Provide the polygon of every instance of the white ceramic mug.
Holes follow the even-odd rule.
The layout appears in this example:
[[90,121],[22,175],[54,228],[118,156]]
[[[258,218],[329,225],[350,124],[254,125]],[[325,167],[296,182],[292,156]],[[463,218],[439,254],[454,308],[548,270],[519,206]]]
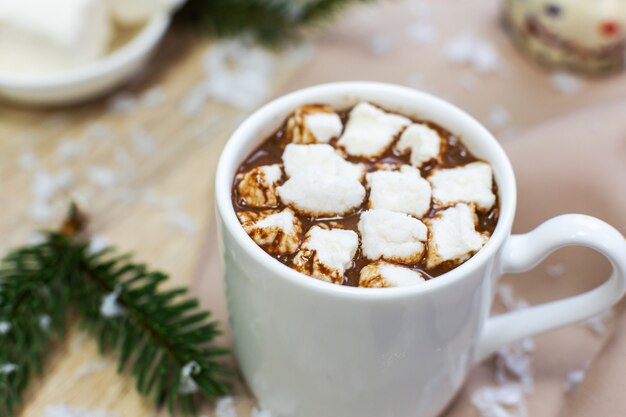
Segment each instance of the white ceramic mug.
[[[233,134],[221,155],[216,178],[216,197],[230,322],[234,336],[234,350],[246,381],[261,405],[279,417],[433,417],[442,411],[462,385],[471,366],[502,346],[527,336],[582,320],[598,313],[617,302],[625,291],[626,263],[626,241],[622,235],[606,223],[585,215],[564,215],[549,220],[530,233],[511,236],[511,230],[516,204],[516,184],[509,160],[493,136],[477,121],[456,107],[433,96],[404,87],[368,82],[343,82],[312,87],[283,96],[254,112]],[[500,219],[490,240],[477,254],[456,269],[423,284],[409,287],[373,289],[338,286],[306,276],[284,265],[264,252],[240,226],[231,202],[231,189],[236,169],[252,151],[281,125],[287,116],[302,104],[325,103],[339,109],[348,108],[360,101],[370,101],[390,111],[437,123],[459,136],[472,153],[492,164],[499,192]],[[502,273],[528,270],[553,250],[568,245],[588,246],[605,255],[612,262],[613,274],[604,284],[584,294],[489,318],[496,280]]]

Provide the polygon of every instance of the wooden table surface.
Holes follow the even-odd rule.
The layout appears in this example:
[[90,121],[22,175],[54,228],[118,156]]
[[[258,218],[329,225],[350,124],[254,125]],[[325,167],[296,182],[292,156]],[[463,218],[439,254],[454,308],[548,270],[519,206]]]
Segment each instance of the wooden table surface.
[[[217,255],[212,195],[214,168],[221,149],[233,128],[249,112],[209,100],[193,118],[181,113],[181,104],[190,91],[203,77],[201,61],[210,41],[196,39],[183,32],[173,30],[153,59],[147,71],[122,90],[138,99],[137,109],[127,113],[112,110],[111,102],[115,94],[71,108],[34,110],[0,103],[0,248],[2,252],[31,240],[35,230],[53,226],[61,220],[70,198],[74,198],[90,213],[93,233],[135,253],[137,258],[171,274],[169,285],[190,285],[204,306],[215,311],[219,320],[226,319]],[[506,105],[512,114],[514,128],[519,129],[586,103],[596,102],[626,94],[623,76],[589,88],[581,96],[567,97],[545,91],[551,76],[528,65],[509,47],[504,53],[519,70],[523,82],[519,84],[499,78],[490,82],[479,76],[477,90],[452,85],[429,59],[415,60],[435,55],[415,52],[422,48],[436,48],[460,29],[451,23],[439,26],[438,42],[433,45],[417,46],[401,39],[410,19],[407,10],[411,2],[382,5],[377,9],[358,9],[317,38],[317,50],[312,61],[302,64],[296,78],[292,62],[272,78],[273,94],[322,81],[356,78],[378,79],[406,84],[422,83],[463,106],[483,120],[488,119],[493,106]],[[80,407],[105,409],[121,417],[140,417],[158,415],[149,402],[135,394],[133,379],[116,374],[115,357],[99,357],[93,341],[73,327],[65,340],[53,347],[43,378],[36,380],[27,393],[22,417],[45,417],[45,408],[51,404],[69,404]],[[507,40],[494,22],[495,0],[485,0],[476,7],[449,0],[432,1],[436,15],[474,24],[501,45]],[[72,183],[56,193],[51,203],[54,212],[48,217],[39,212],[35,201],[37,177],[43,172],[52,175],[70,175]],[[385,27],[398,43],[389,55],[381,57],[372,55],[370,34]],[[155,87],[165,95],[162,103],[154,103],[144,94]],[[545,85],[531,92],[523,87],[529,80]],[[447,68],[442,72],[449,78],[453,72],[468,70]],[[538,108],[528,109],[529,97],[537,100]],[[142,141],[137,139],[138,131],[147,133],[150,138]],[[415,81],[418,70],[426,79]],[[201,411],[211,416],[208,404]],[[503,86],[509,88],[507,95],[502,92]],[[220,342],[227,343],[228,333]]]
[[[2,252],[32,240],[35,230],[52,227],[60,221],[72,197],[90,214],[92,232],[125,250],[133,251],[137,258],[171,274],[168,286],[190,285],[204,306],[215,311],[217,320],[226,321],[219,270],[216,260],[212,188],[216,161],[229,134],[247,111],[209,101],[195,117],[187,117],[179,109],[190,89],[202,78],[201,58],[210,43],[173,31],[153,60],[149,72],[123,90],[139,99],[137,109],[126,115],[111,110],[114,95],[72,108],[60,110],[36,110],[20,108],[7,104],[0,105],[0,228]],[[121,417],[136,417],[157,415],[150,403],[135,393],[133,379],[116,374],[115,357],[101,357],[97,352],[95,342],[74,327],[63,342],[55,345],[43,375],[28,391],[22,417],[44,417],[47,405],[66,404],[87,408],[105,409]],[[50,203],[54,213],[49,218],[33,213],[37,176],[42,172],[49,176],[71,173],[71,184],[57,193]],[[141,96],[156,85],[166,98],[161,104],[142,103]],[[133,131],[145,131],[151,138],[133,141]],[[115,178],[93,179],[95,169]],[[289,74],[285,72],[272,81],[278,83]]]

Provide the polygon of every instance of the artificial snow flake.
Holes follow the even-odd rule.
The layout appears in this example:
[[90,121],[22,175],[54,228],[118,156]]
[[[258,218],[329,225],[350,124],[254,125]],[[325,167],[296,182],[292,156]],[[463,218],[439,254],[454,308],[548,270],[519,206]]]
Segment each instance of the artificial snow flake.
[[534,341],[528,337],[519,342],[511,344],[499,350],[496,357],[496,379],[499,384],[504,384],[516,380],[518,381],[525,392],[530,392],[534,384],[534,378],[532,366],[532,357],[531,355],[534,350]]
[[598,336],[602,336],[606,333],[607,329],[607,322],[609,321],[613,314],[611,309],[608,309],[594,316],[583,322],[583,324],[589,328]]
[[86,148],[84,143],[79,140],[75,139],[63,139],[59,144],[56,149],[56,158],[61,162],[66,162],[81,157],[86,152]]
[[206,92],[211,98],[238,108],[246,109],[255,107],[267,98],[271,94],[270,86],[276,67],[276,60],[274,55],[263,48],[249,45],[240,40],[226,40],[218,43],[210,48],[206,53],[203,60],[206,77]]
[[80,379],[84,378],[99,372],[110,367],[114,365],[113,361],[106,359],[100,359],[98,360],[92,360],[85,363],[78,369],[76,373],[76,377]]
[[195,117],[201,112],[209,97],[209,88],[207,82],[203,80],[203,81],[195,85],[185,96],[181,104],[181,111],[183,115],[189,118]]
[[501,302],[507,310],[515,310],[528,307],[528,303],[521,298],[517,298],[514,296],[513,287],[509,284],[499,284],[496,290],[499,298]]
[[469,72],[461,75],[462,76],[458,79],[460,84],[465,90],[470,91],[475,91],[478,89],[479,85],[479,79],[473,72]]
[[198,373],[202,370],[200,366],[196,361],[191,361],[183,366],[181,370],[181,375],[179,389],[180,394],[186,395],[194,393],[198,391],[198,386],[194,379],[193,380],[193,375]]
[[471,397],[472,404],[478,409],[482,417],[527,417],[527,412],[524,400],[524,393],[521,386],[514,384],[509,384],[498,387],[482,387],[474,392]]
[[44,170],[38,170],[35,174],[32,190],[35,201],[40,202],[49,202],[55,195],[58,192],[69,187],[73,181],[73,176],[70,171],[64,170],[54,174]]
[[394,47],[394,43],[393,39],[390,35],[382,33],[378,33],[373,36],[370,40],[370,50],[374,56],[383,56],[391,53]]
[[251,410],[251,412],[250,416],[253,417],[274,417],[274,416],[270,411],[255,407],[254,405]]
[[0,366],[0,375],[9,375],[16,371],[19,367],[15,364],[11,363],[5,363],[1,365]]
[[115,184],[116,180],[116,176],[114,172],[110,169],[105,167],[99,166],[92,166],[87,168],[86,174],[90,181],[102,188],[110,188]]
[[122,291],[122,288],[119,284],[114,290],[114,291],[102,297],[102,301],[100,307],[100,312],[103,317],[110,318],[118,317],[124,314],[124,309],[118,302],[119,297]]
[[34,246],[39,245],[45,242],[46,241],[46,237],[43,233],[39,232],[35,232],[30,236],[29,243],[29,244]]
[[581,79],[574,75],[566,72],[555,72],[552,76],[552,84],[555,90],[560,93],[564,95],[574,95],[580,92],[583,88],[583,83]]
[[[530,392],[534,384],[534,375],[532,367],[532,357],[531,355],[534,350],[534,341],[530,338],[525,338],[520,341],[501,348],[496,355],[496,380],[501,384],[509,383],[513,380],[520,383],[525,392]],[[510,311],[526,308],[528,304],[524,299],[515,297],[512,286],[505,284],[500,284],[497,288],[497,293],[502,304]]]
[[134,148],[139,154],[144,155],[149,155],[153,153],[156,149],[156,142],[153,136],[144,129],[140,127],[134,127],[131,132],[131,140]]
[[47,405],[45,411],[44,417],[117,417],[117,415],[112,413],[105,410],[97,409],[89,409],[78,407],[74,407],[67,405],[63,404]]
[[148,107],[156,107],[164,103],[167,97],[165,90],[162,88],[157,86],[152,88],[148,90],[142,95],[140,100],[142,105]]
[[461,35],[448,42],[445,46],[443,52],[445,57],[448,62],[456,64],[464,64],[470,61],[474,46],[474,38],[467,35]]
[[100,235],[96,235],[91,238],[88,248],[88,254],[93,255],[98,254],[108,247],[110,244],[109,240],[105,237]]
[[436,30],[434,25],[424,22],[416,22],[407,28],[407,37],[412,41],[418,44],[429,44],[435,41],[437,36]]
[[234,397],[230,396],[226,396],[221,398],[217,400],[215,408],[215,417],[237,417],[237,414],[235,406]]
[[39,317],[39,326],[44,332],[48,332],[50,328],[51,322],[51,318],[48,314],[44,314]]
[[73,183],[73,174],[69,171],[64,170],[55,174],[44,170],[38,170],[35,173],[32,185],[33,203],[30,210],[30,214],[33,219],[40,221],[48,221],[55,215],[51,206],[51,201],[58,192],[67,188]]
[[510,114],[506,108],[498,104],[489,114],[488,121],[489,126],[493,129],[499,130],[505,128],[509,125],[510,121]]
[[565,391],[570,391],[576,387],[584,378],[586,373],[586,369],[579,369],[568,372],[565,387]]
[[493,73],[498,67],[500,58],[498,52],[492,44],[485,41],[478,41],[475,47],[474,54],[471,60],[471,62],[476,71],[480,73]]
[[51,220],[54,216],[54,212],[51,206],[46,202],[40,201],[36,201],[31,207],[30,212],[30,217],[37,221],[42,221],[42,222]]
[[11,323],[10,323],[6,321],[0,321],[0,336],[7,334],[11,329],[12,327]]
[[114,113],[123,114],[127,114],[133,112],[138,106],[138,102],[137,98],[133,95],[127,92],[119,93],[112,98],[109,103],[109,109]]
[[191,217],[186,213],[178,209],[170,209],[168,213],[167,219],[170,225],[187,235],[193,235],[196,231],[196,226]]
[[430,5],[427,1],[423,0],[413,0],[408,3],[410,13],[421,18],[429,16],[431,12]]
[[461,34],[447,43],[444,47],[443,52],[445,59],[452,64],[465,65],[469,65],[477,72],[486,74],[495,72],[499,67],[501,58],[497,50],[493,44],[487,41],[470,34]]
[[559,277],[565,274],[566,270],[566,268],[563,264],[559,263],[557,264],[551,265],[547,267],[546,272],[549,276],[554,277]]
[[18,164],[21,169],[25,171],[31,171],[35,170],[38,166],[38,160],[36,156],[33,152],[22,152],[18,157]]
[[115,198],[119,203],[128,204],[132,202],[136,201],[138,193],[134,189],[130,188],[121,188],[115,190]]
[[85,131],[85,137],[92,140],[99,141],[105,141],[111,139],[113,136],[113,129],[109,125],[99,122],[95,122],[88,125]]
[[163,197],[159,195],[153,190],[150,189],[143,192],[141,196],[141,201],[148,207],[158,209],[177,209],[180,203],[180,199],[176,197],[171,196],[167,197]]
[[114,151],[113,158],[118,166],[124,169],[129,170],[133,170],[135,167],[135,162],[127,149],[121,146],[117,146]]

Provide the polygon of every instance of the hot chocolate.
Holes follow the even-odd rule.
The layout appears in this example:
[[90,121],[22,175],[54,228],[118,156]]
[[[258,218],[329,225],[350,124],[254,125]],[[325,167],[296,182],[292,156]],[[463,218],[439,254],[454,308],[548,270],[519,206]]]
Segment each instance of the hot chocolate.
[[490,165],[472,155],[459,138],[441,126],[387,111],[373,104],[364,102],[346,110],[337,110],[325,105],[313,104],[300,107],[241,164],[233,182],[232,202],[242,226],[254,241],[269,254],[288,266],[315,278],[341,285],[369,287],[386,287],[419,284],[449,271],[464,262],[483,247],[495,228],[499,212],[497,189]]

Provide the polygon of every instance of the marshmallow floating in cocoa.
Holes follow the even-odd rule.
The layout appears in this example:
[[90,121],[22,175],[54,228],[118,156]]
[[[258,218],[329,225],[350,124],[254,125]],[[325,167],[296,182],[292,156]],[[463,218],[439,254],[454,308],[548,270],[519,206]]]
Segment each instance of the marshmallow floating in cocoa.
[[358,226],[362,241],[362,250],[365,257],[370,260],[377,260],[382,259],[408,263],[416,263],[421,259],[424,249],[424,244],[427,239],[427,228],[421,221],[406,214],[381,209],[379,210],[369,210],[361,214]]
[[430,230],[429,246],[427,257],[427,267],[431,268],[435,267],[444,262],[452,262],[456,264],[463,262],[483,247],[489,237],[487,233],[481,233],[476,230],[477,217],[473,207],[463,203],[461,203],[446,209],[436,214],[434,218],[426,220]]
[[300,250],[293,261],[294,268],[299,271],[324,281],[342,284],[343,280],[344,272],[352,266],[353,259],[356,253],[359,243],[358,235],[354,231],[338,229],[325,229],[319,226],[313,226],[306,234],[305,239]]
[[416,123],[409,126],[404,130],[399,140],[394,148],[401,154],[410,153],[410,160],[411,164],[417,167],[421,167],[425,163],[431,160],[438,158],[442,147],[442,140],[437,131],[424,124],[420,124]]
[[303,231],[303,227],[300,221],[289,208],[282,211],[270,211],[265,213],[249,212],[241,212],[237,214],[244,229],[256,243],[270,254],[294,254],[298,249],[301,242]]
[[429,175],[428,179],[432,186],[433,198],[436,205],[440,207],[446,207],[461,202],[471,204],[475,204],[478,210],[482,211],[486,211],[490,209],[494,206],[496,199],[493,189],[493,180],[492,169],[490,165],[484,162],[474,162],[460,167],[445,169],[436,169]]
[[237,186],[238,196],[246,206],[257,208],[273,208],[278,206],[278,197],[276,191],[277,186],[280,184],[282,177],[282,169],[280,164],[273,164],[254,168],[246,173],[238,175],[239,182]]
[[290,177],[302,173],[310,173],[310,175],[336,175],[355,180],[360,181],[365,173],[365,168],[363,164],[356,164],[346,161],[337,150],[330,145],[326,144],[313,144],[309,145],[295,144],[288,144],[283,153],[282,158],[286,174]]
[[396,137],[403,128],[411,124],[411,120],[403,116],[386,112],[366,102],[362,102],[355,106],[350,113],[344,132],[337,143],[338,146],[346,151],[349,155],[362,157],[373,158],[381,155],[389,148]]
[[277,189],[281,201],[298,212],[307,216],[316,217],[342,215],[351,212],[361,206],[366,194],[365,188],[359,181],[335,175],[329,175],[322,173],[305,172],[293,176]]
[[298,108],[288,120],[285,132],[288,141],[298,144],[327,143],[332,139],[339,137],[343,129],[343,124],[338,114],[330,107],[323,105],[305,105]]
[[388,170],[381,170],[366,174],[368,186],[370,190],[369,203],[370,208],[377,209],[385,209],[409,214],[418,217],[422,217],[430,210],[431,194],[431,188],[429,182],[422,178],[418,169],[404,164],[398,171]]
[[406,267],[382,261],[377,261],[361,269],[359,283],[359,287],[376,288],[399,287],[419,284],[425,282],[424,277],[418,272]]

